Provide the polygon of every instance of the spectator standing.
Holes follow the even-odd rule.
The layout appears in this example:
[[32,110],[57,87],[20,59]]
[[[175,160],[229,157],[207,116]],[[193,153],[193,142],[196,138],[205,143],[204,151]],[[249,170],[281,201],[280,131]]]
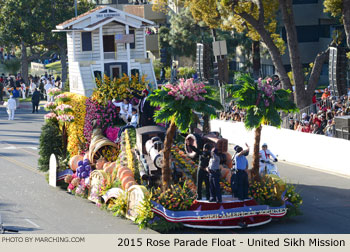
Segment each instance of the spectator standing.
[[325,88],[324,93],[322,95],[321,99],[323,100],[327,99],[330,95],[330,92],[328,88]]
[[0,102],[4,101],[3,100],[4,85],[4,81],[0,81]]
[[16,101],[13,96],[14,95],[11,95],[9,100],[7,102],[7,111],[9,118],[8,116],[8,120],[14,120],[14,118],[16,107]]
[[40,95],[41,97],[39,90],[35,89],[35,90],[32,96],[32,113],[37,112],[38,114],[38,108],[40,100]]
[[163,84],[165,80],[165,74],[166,72],[164,67],[161,68],[160,77],[161,83]]
[[53,88],[53,87],[49,80],[44,80],[46,81],[46,85],[45,83],[44,87],[47,98],[47,102],[53,102],[53,97],[48,94],[49,89]]
[[16,89],[18,88],[14,88],[13,92],[12,90],[12,95],[16,102],[16,108],[19,108],[19,100],[20,94],[18,90]]
[[280,81],[279,76],[277,75],[273,75],[272,85],[275,87],[279,87],[281,82]]
[[172,69],[171,72],[171,84],[174,84],[177,80],[177,68],[176,64],[174,64]]
[[139,108],[139,126],[144,127],[142,126],[147,126],[154,125],[153,117],[154,113],[154,107],[150,105],[150,101],[147,100],[148,92],[147,90],[143,90],[142,95],[143,95],[141,101],[140,99]]
[[24,100],[26,97],[26,85],[21,81],[20,83],[21,87],[22,97]]

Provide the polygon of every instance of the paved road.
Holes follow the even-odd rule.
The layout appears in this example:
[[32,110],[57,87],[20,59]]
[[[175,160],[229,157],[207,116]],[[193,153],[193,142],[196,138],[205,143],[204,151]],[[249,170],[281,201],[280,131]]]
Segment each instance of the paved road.
[[72,196],[63,190],[48,186],[44,174],[37,171],[38,147],[41,126],[43,122],[43,116],[45,112],[41,110],[39,114],[31,114],[31,111],[27,109],[17,109],[14,121],[8,121],[4,108],[0,108],[0,211],[4,224],[8,228],[16,229],[24,234],[28,233],[33,234],[37,233],[42,234],[69,234],[80,233],[84,234],[93,233],[121,233],[125,234],[132,233],[156,233],[151,230],[139,230],[137,226],[130,221],[116,217],[111,214],[96,207],[96,205],[84,199]]
[[[129,221],[114,217],[109,213],[100,210],[93,204],[86,200],[71,195],[62,190],[48,186],[43,174],[36,170],[38,155],[38,141],[40,134],[40,129],[43,122],[43,110],[38,114],[31,114],[29,110],[23,109],[18,110],[15,121],[8,121],[4,108],[0,108],[0,212],[3,218],[4,224],[10,228],[18,229],[22,233],[140,233],[154,233],[150,230],[140,230]],[[297,184],[297,189],[301,194],[304,200],[302,208],[304,215],[283,221],[276,221],[260,227],[238,230],[214,230],[208,231],[204,230],[186,229],[179,231],[179,233],[294,233],[350,233],[350,178],[327,173],[279,161],[278,165],[281,176],[291,183]]]

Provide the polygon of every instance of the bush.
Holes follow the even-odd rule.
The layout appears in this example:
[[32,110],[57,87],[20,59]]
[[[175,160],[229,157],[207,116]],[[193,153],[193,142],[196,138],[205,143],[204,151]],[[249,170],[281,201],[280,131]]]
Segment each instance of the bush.
[[38,164],[39,170],[44,171],[44,172],[49,170],[49,162],[51,154],[54,153],[56,156],[56,158],[61,155],[62,151],[62,137],[61,137],[59,129],[57,125],[51,122],[47,122],[47,123],[43,125],[41,134],[40,139],[39,153],[40,157],[38,161]]

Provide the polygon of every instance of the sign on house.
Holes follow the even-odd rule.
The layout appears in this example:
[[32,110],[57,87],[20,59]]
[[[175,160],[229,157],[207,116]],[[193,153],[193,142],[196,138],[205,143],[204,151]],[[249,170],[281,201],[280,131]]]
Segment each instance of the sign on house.
[[115,37],[115,42],[118,43],[134,43],[135,39],[133,38],[135,37],[134,34],[116,34]]

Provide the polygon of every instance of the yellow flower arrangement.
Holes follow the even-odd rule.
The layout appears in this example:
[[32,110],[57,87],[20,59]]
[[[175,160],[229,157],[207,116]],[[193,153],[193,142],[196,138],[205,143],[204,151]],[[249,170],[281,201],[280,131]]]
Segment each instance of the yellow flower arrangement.
[[[87,97],[82,95],[66,92],[68,93],[63,93],[66,94],[70,99],[71,100],[64,103],[70,105],[71,105],[73,110],[72,114],[74,115],[74,122],[70,123],[67,130],[68,134],[68,142],[67,149],[69,152],[71,156],[73,156],[79,154],[79,146],[86,141],[83,132],[85,119],[86,109],[85,105]],[[60,101],[59,104],[57,105],[60,105]]]
[[112,99],[121,100],[125,98],[130,98],[134,97],[135,92],[140,95],[142,91],[148,86],[148,81],[147,83],[144,76],[142,76],[140,82],[138,75],[132,76],[131,79],[125,74],[120,78],[111,81],[106,74],[103,79],[104,80],[96,79],[96,88],[93,93],[92,99],[96,101],[100,104],[105,104]]

